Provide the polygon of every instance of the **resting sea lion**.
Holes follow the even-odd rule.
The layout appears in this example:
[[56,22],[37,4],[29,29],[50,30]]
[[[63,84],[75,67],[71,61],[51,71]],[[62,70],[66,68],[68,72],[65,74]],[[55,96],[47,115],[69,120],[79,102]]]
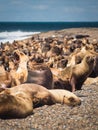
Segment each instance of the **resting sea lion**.
[[47,88],[47,89],[51,89],[53,82],[53,78],[52,73],[50,69],[50,68],[45,65],[41,64],[36,64],[32,66],[32,69],[28,69],[28,74],[27,79],[25,83],[35,83],[43,86]]
[[67,91],[68,90],[49,90],[42,86],[35,84],[23,84],[10,88],[4,89],[0,89],[0,118],[6,119],[9,118],[22,118],[26,117],[31,114],[32,114],[33,110],[33,107],[41,106],[46,104],[47,105],[51,105],[57,103],[61,103],[70,105],[74,106],[76,105],[80,105],[81,101],[76,95],[72,93]]
[[89,85],[98,83],[98,77],[94,78],[88,77],[84,83],[85,85]]
[[81,104],[81,102],[79,98],[77,98],[77,96],[69,91],[65,90],[57,89],[52,90],[54,89],[50,90],[49,91],[53,96],[55,99],[56,103],[60,103],[70,105],[71,106],[72,105],[73,106]]

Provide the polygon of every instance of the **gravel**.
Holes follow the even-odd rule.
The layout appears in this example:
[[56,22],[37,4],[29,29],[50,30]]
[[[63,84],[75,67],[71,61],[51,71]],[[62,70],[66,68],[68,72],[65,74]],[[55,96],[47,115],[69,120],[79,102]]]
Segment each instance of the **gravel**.
[[34,114],[27,117],[28,118],[20,119],[16,119],[4,120],[0,119],[0,130],[98,130],[98,84],[92,84],[94,85],[84,86],[83,85],[82,90],[76,91],[75,94],[81,98],[82,102],[80,106],[72,107],[70,107],[66,105],[57,104],[50,106],[45,105],[45,106],[34,109]]
[[[45,105],[45,106],[34,109],[34,114],[27,117],[28,118],[20,119],[14,119],[4,120],[0,119],[0,130],[98,130],[98,83],[90,85],[87,85],[89,86],[83,85],[82,90],[76,91],[75,94],[81,98],[82,102],[80,106],[72,107],[66,106],[68,105],[57,104],[50,106]],[[87,28],[81,29],[66,29],[63,31],[56,31],[45,33],[41,33],[40,36],[45,37],[53,35],[51,34],[57,35],[74,34],[74,35],[81,34],[89,35],[90,36],[89,40],[96,39],[98,38],[98,30],[96,27],[95,29],[89,28],[85,29]]]

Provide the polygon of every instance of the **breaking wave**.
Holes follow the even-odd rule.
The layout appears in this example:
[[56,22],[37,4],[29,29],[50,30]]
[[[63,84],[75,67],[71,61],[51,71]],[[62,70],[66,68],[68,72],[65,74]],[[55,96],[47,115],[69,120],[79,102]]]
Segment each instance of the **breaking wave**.
[[13,32],[3,31],[5,32],[0,32],[0,42],[5,43],[6,42],[10,42],[11,43],[15,40],[22,40],[28,38],[34,34],[37,34],[41,32],[28,32],[24,31],[26,32],[20,31],[11,31]]

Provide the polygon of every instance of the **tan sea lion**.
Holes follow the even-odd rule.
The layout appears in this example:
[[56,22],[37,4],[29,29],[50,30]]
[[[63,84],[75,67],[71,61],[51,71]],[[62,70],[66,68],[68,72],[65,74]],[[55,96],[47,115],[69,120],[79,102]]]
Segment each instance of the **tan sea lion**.
[[28,56],[27,56],[22,52],[18,50],[15,50],[14,53],[15,57],[18,61],[19,62],[18,65],[19,63],[17,70],[15,70],[14,65],[14,63],[13,62],[9,62],[10,72],[11,77],[12,81],[12,85],[10,86],[15,86],[25,82],[27,79],[28,74],[27,63],[29,59],[28,60]]
[[98,77],[94,78],[88,77],[84,83],[85,85],[89,85],[98,83]]
[[[69,91],[73,91],[81,89],[82,85],[87,78],[91,73],[93,69],[94,65],[94,57],[91,55],[86,55],[83,59],[81,63],[70,67],[68,67],[61,71],[61,72],[58,76],[58,82],[61,84],[63,84],[64,89],[68,89]],[[59,88],[55,86],[57,85],[56,84],[54,84],[54,88]]]
[[56,103],[60,103],[75,106],[75,105],[79,105],[81,104],[81,100],[74,94],[65,90],[49,90],[45,88],[42,86],[35,84],[22,84],[11,88],[3,89],[1,90],[0,95],[0,118],[6,119],[9,118],[24,118],[33,113],[33,107],[41,106],[46,104],[47,105],[51,105]]
[[95,61],[92,73],[88,76],[91,77],[97,77],[98,75],[98,66],[97,68],[98,64],[98,52],[97,54],[94,50],[90,50],[87,46],[83,46],[80,51],[77,52],[77,51],[71,54],[70,58],[71,56],[71,59],[69,61],[67,66],[76,65],[74,64],[80,63],[85,56],[86,55],[91,55],[95,56]]
[[54,89],[48,91],[53,95],[53,96],[55,99],[56,103],[60,103],[70,105],[68,106],[73,106],[81,104],[81,102],[79,98],[77,98],[77,96],[71,92],[66,90],[56,89],[52,90]]

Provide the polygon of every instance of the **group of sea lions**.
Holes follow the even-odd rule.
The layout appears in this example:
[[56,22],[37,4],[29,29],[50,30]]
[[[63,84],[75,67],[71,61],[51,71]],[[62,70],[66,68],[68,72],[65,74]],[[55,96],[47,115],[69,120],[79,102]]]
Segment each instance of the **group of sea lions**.
[[57,103],[65,104],[74,106],[82,104],[80,98],[76,96],[73,92],[81,89],[83,84],[89,76],[94,78],[98,76],[98,41],[91,42],[86,38],[84,37],[80,39],[77,39],[73,37],[67,37],[63,36],[59,38],[55,36],[46,38],[42,38],[38,37],[34,37],[21,41],[14,41],[11,45],[10,43],[0,44],[0,118],[23,118],[33,113],[33,108],[44,105],[51,105]]
[[74,94],[66,90],[56,89],[58,90],[49,90],[42,86],[37,84],[23,84],[10,88],[4,89],[6,88],[2,88],[0,94],[0,118],[6,119],[11,118],[23,118],[33,113],[33,109],[34,107],[38,107],[46,104],[47,105],[51,105],[57,103],[65,104],[75,106],[75,105],[79,105],[81,104],[81,100]]

